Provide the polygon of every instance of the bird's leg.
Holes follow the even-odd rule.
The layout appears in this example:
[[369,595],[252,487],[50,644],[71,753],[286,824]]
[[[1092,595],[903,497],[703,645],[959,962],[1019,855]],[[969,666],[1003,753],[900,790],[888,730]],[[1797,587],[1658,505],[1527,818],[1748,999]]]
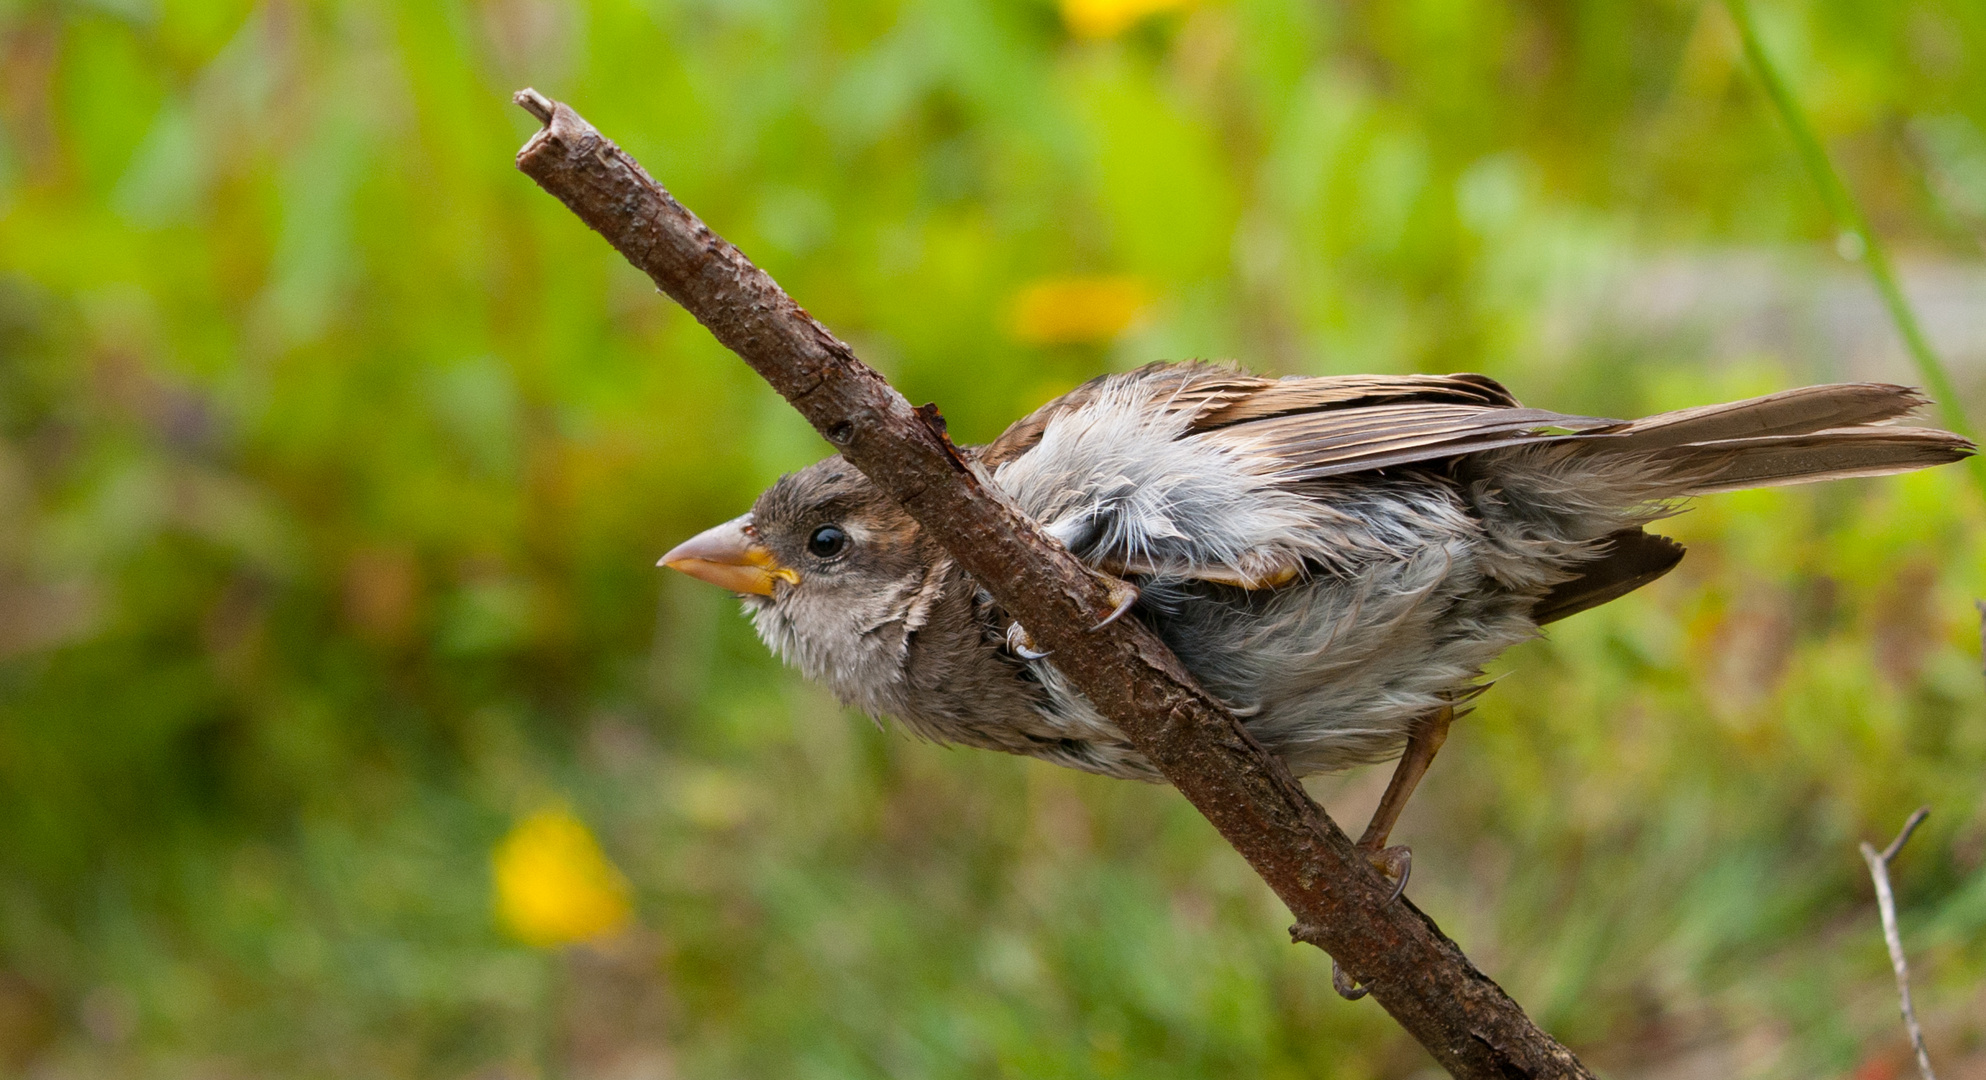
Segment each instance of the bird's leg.
[[1405,888],[1411,869],[1411,851],[1405,846],[1387,846],[1387,840],[1401,813],[1447,736],[1454,714],[1453,705],[1444,705],[1426,718],[1414,730],[1378,807],[1357,845],[1381,872],[1396,882],[1395,898]]
[[[1381,873],[1396,883],[1389,901],[1396,900],[1404,891],[1411,873],[1411,850],[1403,845],[1388,847],[1386,843],[1399,816],[1445,740],[1454,715],[1453,705],[1443,705],[1415,728],[1377,809],[1356,846]],[[1367,995],[1369,989],[1356,983],[1333,959],[1332,968],[1333,988],[1346,1000],[1357,1000]]]

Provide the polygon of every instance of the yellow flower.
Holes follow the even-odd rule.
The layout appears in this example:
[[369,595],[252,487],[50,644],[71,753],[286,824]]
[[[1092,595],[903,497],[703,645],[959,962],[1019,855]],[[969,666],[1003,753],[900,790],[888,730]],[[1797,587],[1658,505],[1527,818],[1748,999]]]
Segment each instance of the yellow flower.
[[1010,301],[1009,330],[1016,341],[1031,345],[1041,345],[1111,341],[1140,318],[1151,304],[1151,292],[1142,280],[1128,275],[1109,276],[1052,278],[1040,280],[1021,288]]
[[516,824],[495,849],[492,857],[496,894],[496,915],[507,931],[526,944],[544,948],[596,939],[622,928],[631,918],[628,884],[609,861],[586,826],[563,807],[540,810]]
[[1075,36],[1096,39],[1113,37],[1151,15],[1188,6],[1193,0],[1059,0],[1064,23]]

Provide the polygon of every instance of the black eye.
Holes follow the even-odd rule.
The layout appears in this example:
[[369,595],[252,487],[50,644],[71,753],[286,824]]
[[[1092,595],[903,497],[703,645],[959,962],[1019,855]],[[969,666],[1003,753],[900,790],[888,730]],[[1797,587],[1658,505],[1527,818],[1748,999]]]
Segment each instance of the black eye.
[[827,559],[841,553],[848,544],[847,534],[838,526],[828,525],[816,529],[808,539],[807,548],[810,554],[818,558]]

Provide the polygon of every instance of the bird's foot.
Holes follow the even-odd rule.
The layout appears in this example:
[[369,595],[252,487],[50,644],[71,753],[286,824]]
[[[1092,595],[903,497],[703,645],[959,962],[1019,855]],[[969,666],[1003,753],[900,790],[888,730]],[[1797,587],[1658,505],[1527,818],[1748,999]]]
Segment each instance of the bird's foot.
[[1367,996],[1370,992],[1368,987],[1359,983],[1346,973],[1334,958],[1332,964],[1332,987],[1344,1000],[1355,1001]]
[[1024,660],[1036,660],[1048,656],[1051,650],[1038,650],[1020,622],[1016,621],[1011,623],[1006,633],[1006,640],[1008,647]]
[[[1332,984],[1335,991],[1346,1000],[1358,1000],[1368,995],[1370,990],[1348,974],[1336,959],[1332,957]],[[1288,929],[1293,942],[1308,942],[1322,949],[1326,948],[1320,928],[1313,924],[1299,922]]]
[[1115,605],[1111,613],[1089,630],[1093,633],[1103,629],[1119,619],[1133,607],[1140,597],[1140,590],[1130,583],[1118,578],[1111,578],[1108,593],[1110,599]]
[[1410,849],[1405,844],[1373,849],[1360,845],[1360,849],[1366,856],[1371,865],[1387,880],[1394,882],[1394,888],[1388,899],[1388,903],[1398,900],[1403,893],[1411,876],[1412,856]]
[[[1361,843],[1357,848],[1384,878],[1394,882],[1394,887],[1387,900],[1389,904],[1400,899],[1411,875],[1412,862],[1411,851],[1405,844],[1373,849]],[[1370,992],[1368,987],[1359,983],[1346,973],[1334,958],[1332,966],[1332,984],[1335,991],[1346,1000],[1360,1000]]]

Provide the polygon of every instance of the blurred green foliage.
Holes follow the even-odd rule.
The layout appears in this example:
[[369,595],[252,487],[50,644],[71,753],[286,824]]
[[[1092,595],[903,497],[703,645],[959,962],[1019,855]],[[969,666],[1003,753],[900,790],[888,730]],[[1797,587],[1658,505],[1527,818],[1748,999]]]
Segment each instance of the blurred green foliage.
[[[1286,944],[1280,905],[1175,795],[878,731],[776,667],[721,595],[651,569],[655,555],[824,450],[800,419],[509,163],[533,123],[507,97],[525,83],[572,102],[898,383],[974,440],[1091,373],[1163,357],[1235,357],[1262,371],[1486,370],[1541,406],[1625,416],[1829,377],[1794,352],[1707,363],[1702,340],[1563,333],[1563,311],[1599,303],[1619,267],[1670,252],[1765,248],[1809,269],[1836,258],[1829,216],[1747,73],[1723,9],[1694,3],[1211,0],[1077,41],[1047,0],[500,0],[460,3],[2,2],[0,43],[0,1072],[40,1076],[1409,1077],[1429,1063],[1372,1004],[1337,1000],[1322,955]],[[1856,839],[1887,837],[1918,802],[1936,810],[1897,868],[1935,1054],[1976,1053],[1986,962],[1986,704],[1971,597],[1986,593],[1985,511],[1958,469],[1899,479],[1719,497],[1672,524],[1693,552],[1672,578],[1526,646],[1451,742],[1400,835],[1418,849],[1414,896],[1539,1018],[1616,1075],[1880,1075],[1901,1045]],[[1986,191],[1986,10],[1971,0],[1776,0],[1756,8],[1769,42],[1878,230],[1904,255],[1978,264]],[[489,853],[515,820],[560,804],[587,820],[630,884],[639,928],[602,945],[536,952],[504,937],[492,915]],[[1141,282],[1152,309],[1114,341],[1025,344],[1011,332],[1014,297],[1042,279],[1106,274]],[[1383,775],[1316,784],[1334,810],[1355,818]]]

